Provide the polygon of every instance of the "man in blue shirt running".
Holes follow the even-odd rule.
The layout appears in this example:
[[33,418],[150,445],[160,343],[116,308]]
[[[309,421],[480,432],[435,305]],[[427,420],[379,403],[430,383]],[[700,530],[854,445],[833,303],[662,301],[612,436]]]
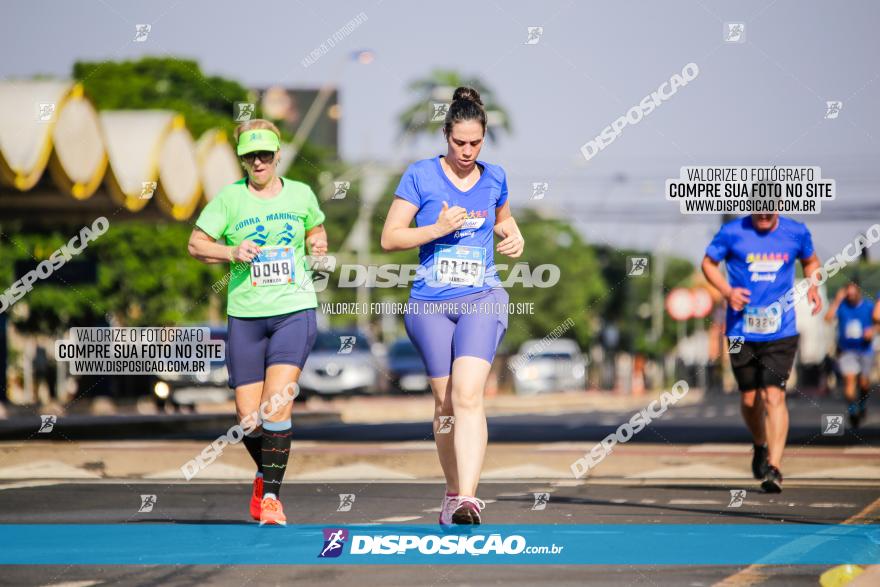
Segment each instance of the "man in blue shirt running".
[[[810,233],[805,224],[774,214],[751,214],[723,225],[707,248],[701,267],[707,280],[720,291],[728,303],[726,329],[728,340],[742,342],[738,352],[730,354],[732,368],[741,394],[741,411],[754,440],[752,471],[756,479],[762,479],[762,489],[778,494],[782,488],[781,460],[787,436],[789,419],[785,399],[785,388],[797,350],[798,336],[793,305],[782,303],[795,284],[795,260],[800,260],[806,277],[811,278],[821,265],[814,251]],[[822,301],[812,280],[807,294],[815,316],[821,309]],[[728,278],[723,275],[719,267],[722,260],[726,263]]]
[[[873,366],[873,355],[872,344],[874,331],[872,313],[873,305],[863,297],[858,280],[854,278],[839,290],[825,317],[826,321],[831,322],[836,318],[838,322],[837,331],[838,363],[844,382],[844,394],[847,401],[850,423],[856,429],[864,418],[866,403],[870,386],[870,373]],[[858,382],[859,398],[855,397]]]

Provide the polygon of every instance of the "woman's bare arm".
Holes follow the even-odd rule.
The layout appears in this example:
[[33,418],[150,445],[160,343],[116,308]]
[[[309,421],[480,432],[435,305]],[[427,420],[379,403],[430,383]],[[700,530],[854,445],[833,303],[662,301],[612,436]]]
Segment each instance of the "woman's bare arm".
[[466,210],[458,205],[451,208],[444,202],[444,207],[434,224],[411,229],[410,225],[418,210],[415,205],[396,196],[389,210],[383,229],[381,237],[381,247],[386,252],[406,250],[418,247],[448,234],[460,228],[464,223],[466,216]]

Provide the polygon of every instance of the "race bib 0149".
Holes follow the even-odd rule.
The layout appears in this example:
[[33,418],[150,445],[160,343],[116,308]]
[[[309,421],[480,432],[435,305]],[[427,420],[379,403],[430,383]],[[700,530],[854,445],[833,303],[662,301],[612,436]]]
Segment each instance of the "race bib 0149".
[[436,245],[434,252],[434,278],[437,283],[441,284],[459,286],[482,286],[484,278],[486,253],[484,247],[474,247],[458,245]]

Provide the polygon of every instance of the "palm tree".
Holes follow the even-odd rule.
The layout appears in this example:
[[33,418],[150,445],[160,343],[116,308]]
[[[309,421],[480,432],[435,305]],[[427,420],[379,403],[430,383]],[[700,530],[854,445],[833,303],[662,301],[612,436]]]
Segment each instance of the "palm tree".
[[434,134],[443,126],[443,119],[439,116],[434,116],[435,111],[434,104],[450,103],[455,89],[461,86],[470,86],[478,91],[484,104],[487,115],[487,133],[493,141],[497,139],[498,129],[502,128],[509,133],[511,129],[510,119],[503,107],[497,103],[492,92],[477,78],[464,79],[457,71],[437,69],[433,71],[429,77],[410,82],[409,89],[417,95],[412,104],[399,115],[401,130],[401,137],[405,139],[421,134]]

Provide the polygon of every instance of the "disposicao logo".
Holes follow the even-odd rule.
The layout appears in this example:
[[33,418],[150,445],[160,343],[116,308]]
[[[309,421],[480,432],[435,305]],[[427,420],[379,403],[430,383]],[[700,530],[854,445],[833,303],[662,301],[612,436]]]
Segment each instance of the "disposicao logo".
[[323,547],[317,558],[332,558],[339,557],[342,553],[345,542],[348,538],[349,534],[348,530],[337,528],[323,528],[324,542]]

